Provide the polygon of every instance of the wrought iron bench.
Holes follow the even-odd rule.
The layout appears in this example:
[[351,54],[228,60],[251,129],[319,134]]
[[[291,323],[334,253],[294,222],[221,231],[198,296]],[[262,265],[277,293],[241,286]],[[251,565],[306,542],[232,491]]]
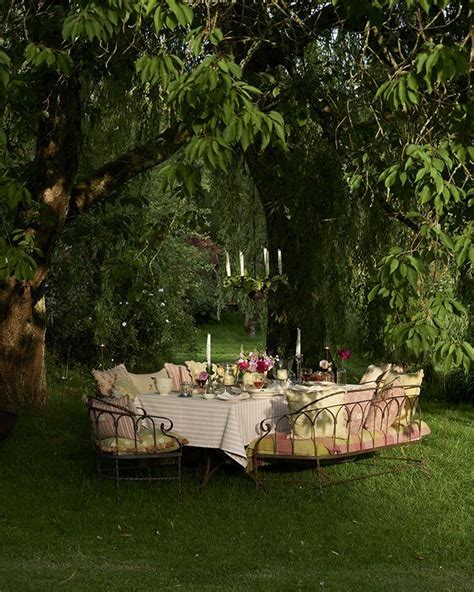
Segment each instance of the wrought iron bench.
[[[391,472],[396,472],[410,466],[420,466],[426,470],[421,447],[419,457],[379,455],[381,451],[420,443],[431,431],[422,419],[420,405],[420,385],[400,385],[391,383],[372,395],[363,386],[359,389],[360,397],[354,397],[354,390],[349,397],[348,392],[343,389],[333,391],[328,395],[306,403],[302,400],[301,407],[282,416],[268,418],[260,423],[261,436],[251,443],[248,450],[249,462],[247,470],[259,489],[273,474],[267,468],[275,462],[304,463],[312,468],[309,480],[291,475],[290,480],[280,473],[273,481],[279,483],[287,481],[312,483],[318,485],[321,491],[327,486]],[[325,466],[338,462],[358,459],[362,457],[380,460],[400,461],[398,465],[392,464],[384,470],[342,479],[329,479]],[[370,390],[375,391],[375,386]]]
[[[97,478],[113,478],[116,484],[117,500],[120,499],[119,481],[123,480],[142,481],[167,480],[177,480],[179,488],[181,487],[181,462],[183,445],[187,444],[187,440],[172,431],[173,423],[169,418],[149,415],[141,408],[132,409],[117,403],[113,400],[94,397],[88,397],[87,402],[91,427],[92,440],[96,456]],[[160,469],[163,465],[177,469],[175,474],[156,474],[156,469]]]

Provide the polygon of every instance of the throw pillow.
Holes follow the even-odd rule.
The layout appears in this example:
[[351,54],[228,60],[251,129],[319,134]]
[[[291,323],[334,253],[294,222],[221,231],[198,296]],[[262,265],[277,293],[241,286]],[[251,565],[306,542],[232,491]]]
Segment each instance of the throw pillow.
[[398,372],[393,369],[387,373],[385,380],[385,384],[398,380],[402,387],[406,396],[403,409],[397,419],[397,423],[402,426],[407,426],[411,423],[416,399],[420,394],[422,381],[424,377],[424,373],[423,369],[412,373],[402,372]]
[[112,396],[112,390],[114,385],[115,379],[115,373],[111,370],[104,371],[95,369],[91,370],[96,383],[96,389],[97,395],[104,397],[108,397]]
[[169,363],[165,363],[165,368],[167,372],[169,378],[171,378],[173,382],[172,391],[180,391],[182,382],[191,382],[192,378],[186,366]]
[[109,402],[92,399],[90,404],[94,433],[97,439],[102,440],[106,438],[113,438],[118,437],[120,438],[135,439],[135,424],[133,416],[128,405],[128,398],[125,396],[120,399],[116,399],[113,403]]
[[366,420],[376,388],[376,382],[371,382],[360,385],[356,388],[348,388],[344,396],[344,400],[346,417],[346,426],[350,435],[355,435],[360,433]]
[[294,437],[301,439],[305,438],[324,437],[346,438],[348,434],[346,423],[346,417],[343,411],[344,405],[344,391],[336,386],[313,386],[311,387],[293,387],[286,390],[289,413],[294,415],[290,416],[290,420]]
[[140,393],[140,392],[135,386],[124,364],[120,364],[113,369],[115,374],[115,382],[113,388],[113,394],[117,395],[121,397],[126,396],[128,397],[129,401],[133,401]]
[[369,365],[366,371],[360,380],[360,384],[363,384],[373,382],[378,382],[382,376],[392,368],[392,364],[388,363],[384,363],[379,366],[373,365]]
[[388,429],[396,420],[400,415],[403,409],[405,392],[398,378],[391,382],[385,381],[384,385],[379,387],[372,401],[366,418],[364,427],[368,430],[372,432],[376,430],[386,433]]
[[128,372],[128,375],[131,381],[140,393],[156,392],[155,384],[153,378],[159,378],[161,377],[166,378],[169,376],[164,368],[160,370],[153,373],[147,374],[135,374]]

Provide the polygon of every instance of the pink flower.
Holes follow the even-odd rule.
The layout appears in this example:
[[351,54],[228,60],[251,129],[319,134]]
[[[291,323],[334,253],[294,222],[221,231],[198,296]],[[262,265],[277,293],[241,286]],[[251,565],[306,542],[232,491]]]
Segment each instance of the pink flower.
[[201,371],[198,376],[198,380],[201,381],[205,381],[207,380],[209,375],[208,374],[206,371]]
[[257,369],[257,362],[255,361],[250,361],[248,365],[248,371],[253,372],[255,372]]
[[341,360],[344,361],[350,359],[352,355],[352,350],[348,349],[342,349],[337,352]]
[[244,371],[248,369],[249,367],[249,362],[246,360],[240,360],[238,363],[239,369],[242,371]]

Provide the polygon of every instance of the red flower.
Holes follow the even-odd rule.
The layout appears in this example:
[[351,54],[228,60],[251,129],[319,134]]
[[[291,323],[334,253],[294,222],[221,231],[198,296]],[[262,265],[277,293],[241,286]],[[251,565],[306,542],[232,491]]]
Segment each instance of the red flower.
[[238,364],[240,370],[243,371],[247,370],[249,366],[249,362],[246,360],[241,360]]
[[257,372],[262,373],[266,372],[268,369],[268,364],[266,360],[263,360],[261,359],[257,361]]
[[352,350],[348,349],[342,349],[337,352],[341,360],[344,361],[350,359],[352,355]]

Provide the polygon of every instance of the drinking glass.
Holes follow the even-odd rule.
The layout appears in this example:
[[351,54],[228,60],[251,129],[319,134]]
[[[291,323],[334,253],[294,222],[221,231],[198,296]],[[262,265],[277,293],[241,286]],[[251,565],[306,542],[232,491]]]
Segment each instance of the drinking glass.
[[302,368],[302,372],[301,370],[302,376],[302,381],[305,382],[309,381],[313,372],[314,371],[310,368]]
[[179,396],[182,397],[192,397],[192,383],[188,381],[183,381],[181,384],[181,392]]

